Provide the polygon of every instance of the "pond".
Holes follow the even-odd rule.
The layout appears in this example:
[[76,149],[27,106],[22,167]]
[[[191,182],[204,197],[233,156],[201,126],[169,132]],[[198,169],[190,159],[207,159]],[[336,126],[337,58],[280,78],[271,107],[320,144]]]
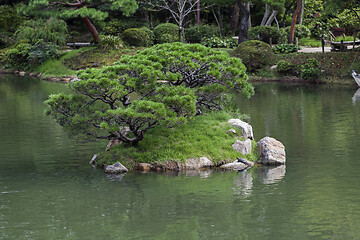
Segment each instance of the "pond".
[[353,98],[356,88],[333,88],[275,84],[256,85],[256,95],[249,101],[239,100],[240,109],[252,117],[248,120],[253,126],[256,140],[269,135],[283,142],[286,147],[287,157],[286,166],[275,168],[256,167],[246,172],[205,172],[199,175],[185,174],[128,173],[118,178],[106,176],[101,170],[92,168],[88,163],[94,153],[103,150],[106,143],[88,144],[75,142],[64,133],[61,127],[44,114],[46,107],[43,102],[50,93],[64,91],[65,85],[41,81],[36,79],[0,75],[0,239],[277,239],[357,239],[360,234],[360,189],[357,185],[360,181],[360,134],[360,102]]

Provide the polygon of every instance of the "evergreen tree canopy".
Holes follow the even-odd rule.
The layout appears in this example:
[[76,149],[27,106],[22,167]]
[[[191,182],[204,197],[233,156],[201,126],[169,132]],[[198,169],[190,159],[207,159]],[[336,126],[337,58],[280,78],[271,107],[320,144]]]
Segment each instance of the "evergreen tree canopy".
[[72,134],[82,136],[89,140],[105,139],[121,141],[134,144],[140,141],[148,130],[159,125],[166,126],[173,126],[177,124],[186,122],[186,119],[204,110],[223,109],[229,102],[229,95],[231,91],[239,91],[246,97],[250,97],[254,92],[253,88],[247,81],[247,77],[244,66],[239,58],[231,58],[226,52],[216,51],[198,44],[187,44],[176,43],[158,45],[139,52],[134,56],[124,56],[112,66],[108,66],[101,69],[90,69],[78,72],[81,80],[69,85],[75,94],[71,95],[59,94],[53,95],[45,102],[50,106],[49,113],[55,120]]
[[[123,12],[127,16],[135,12],[138,6],[135,0],[64,0],[60,1],[52,0],[31,0],[28,5],[24,5],[18,11],[26,15],[32,15],[35,13],[40,11],[42,15],[43,14],[52,16],[57,15],[64,19],[79,17],[83,19],[87,27],[91,33],[96,43],[100,41],[99,35],[95,27],[91,22],[90,19],[101,21],[108,17],[108,10],[119,10]],[[54,11],[49,11],[51,9]]]

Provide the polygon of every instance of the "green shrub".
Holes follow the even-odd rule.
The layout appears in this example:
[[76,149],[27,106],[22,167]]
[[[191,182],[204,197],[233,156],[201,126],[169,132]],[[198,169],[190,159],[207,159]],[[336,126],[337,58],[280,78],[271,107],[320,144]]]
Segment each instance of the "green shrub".
[[284,53],[286,54],[296,52],[301,49],[301,48],[293,44],[287,44],[283,43],[285,44],[279,44],[275,46],[274,45],[273,51],[276,53]]
[[33,45],[26,43],[21,43],[12,48],[5,52],[4,59],[5,62],[13,66],[28,67],[31,65],[36,65],[41,64],[47,60],[47,59],[51,59],[59,57],[58,46],[52,43],[48,43],[39,41]]
[[106,50],[111,49],[118,49],[123,48],[123,43],[120,37],[111,35],[101,35],[100,40],[101,38],[101,40],[98,46],[101,48]]
[[0,5],[0,31],[1,33],[10,32],[12,33],[16,31],[17,27],[21,24],[22,20],[22,18],[21,17],[17,15],[17,12],[16,8],[6,5]]
[[148,43],[147,41],[146,46],[151,46],[153,45],[155,41],[155,37],[154,32],[150,29],[146,27],[144,27],[140,28],[140,29],[147,33],[148,37]]
[[204,38],[201,42],[202,45],[213,48],[235,48],[237,45],[237,40],[234,39],[230,37],[225,39],[218,37],[214,36],[209,38]]
[[143,30],[138,28],[132,28],[125,30],[122,34],[122,38],[124,42],[130,46],[142,47],[147,45],[149,43],[150,39],[149,35]]
[[284,60],[280,60],[277,64],[277,66],[276,71],[281,74],[286,74],[290,73],[294,70],[294,66],[291,62]]
[[218,30],[216,27],[209,25],[195,25],[188,27],[185,31],[185,38],[187,42],[194,43],[199,43],[205,38],[210,38],[214,36],[218,36]]
[[[309,37],[311,33],[309,29],[309,28],[304,25],[296,25],[295,28],[294,34],[294,38],[296,38],[296,37],[300,39]],[[289,36],[290,32],[290,27],[292,26],[287,26],[289,27],[284,28],[285,33],[286,31],[286,36]]]
[[301,73],[301,78],[306,79],[314,79],[320,76],[321,72],[320,69],[320,65],[318,61],[314,58],[309,58],[311,59],[308,59],[307,63],[302,66]]
[[12,37],[11,38],[12,34],[13,33],[5,32],[0,32],[0,49],[3,48],[7,47],[15,43],[14,42],[14,41]]
[[266,26],[257,26],[249,29],[248,33],[249,39],[255,40],[259,40],[270,44],[270,37],[271,39],[273,44],[275,44],[282,43],[286,41],[286,34],[281,28],[279,31],[276,27]]
[[157,43],[168,43],[175,42],[179,40],[179,29],[177,25],[170,23],[165,23],[157,25],[154,29],[155,41]]
[[30,20],[24,22],[19,29],[15,32],[15,36],[17,41],[27,40],[31,43],[35,43],[39,40],[46,42],[51,42],[55,43],[59,45],[65,45],[66,43],[67,25],[65,21],[55,18],[51,18],[47,20],[42,19]]
[[106,27],[104,27],[103,32],[104,35],[119,35],[127,29],[132,28],[139,28],[144,26],[145,24],[144,22],[137,19],[129,18],[123,18],[125,19],[116,20],[112,20],[106,23]]
[[271,48],[268,44],[257,40],[250,40],[239,44],[239,45],[235,50],[235,56],[241,58],[246,67],[247,67],[248,71],[253,72],[257,69],[259,69],[269,65],[270,64],[273,57],[273,52],[272,54]]
[[29,43],[21,43],[17,45],[17,46],[6,51],[3,57],[3,61],[4,61],[9,65],[18,66],[26,62],[29,55],[29,53],[31,46]]

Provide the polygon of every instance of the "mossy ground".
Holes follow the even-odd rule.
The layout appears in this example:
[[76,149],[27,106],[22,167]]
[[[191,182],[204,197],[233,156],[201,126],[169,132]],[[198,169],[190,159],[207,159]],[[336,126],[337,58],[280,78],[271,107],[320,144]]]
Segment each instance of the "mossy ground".
[[[215,163],[225,160],[236,160],[236,157],[244,157],[232,148],[232,144],[238,139],[242,139],[241,130],[237,129],[237,134],[229,133],[227,131],[232,128],[227,121],[231,118],[239,118],[239,116],[234,116],[225,112],[215,112],[204,115],[198,116],[189,121],[185,124],[176,126],[172,128],[160,127],[155,128],[146,133],[144,139],[135,146],[130,146],[125,144],[121,144],[113,147],[107,152],[99,154],[97,165],[106,165],[119,161],[126,166],[130,166],[132,162],[159,163],[169,160],[183,161],[188,158],[207,157]],[[254,152],[244,158],[254,161],[258,158],[255,152],[257,142],[253,141],[253,145]]]
[[[41,65],[35,66],[28,66],[27,69],[19,69],[15,66],[7,70],[11,71],[17,70],[21,71],[25,70],[28,72],[42,73],[44,77],[59,77],[75,75],[77,70],[84,69],[92,67],[101,67],[107,65],[111,65],[120,59],[122,55],[127,54],[134,54],[142,48],[124,48],[116,50],[105,50],[98,47],[85,47],[78,49],[62,49],[62,56],[58,59],[52,59],[48,60]],[[0,60],[2,54],[4,54],[7,49],[0,49]],[[4,68],[5,62],[0,63],[0,69]]]

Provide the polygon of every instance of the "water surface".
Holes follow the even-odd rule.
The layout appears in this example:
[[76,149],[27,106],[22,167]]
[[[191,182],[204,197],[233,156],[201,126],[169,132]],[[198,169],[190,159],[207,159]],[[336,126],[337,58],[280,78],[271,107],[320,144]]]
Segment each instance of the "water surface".
[[358,239],[360,235],[359,175],[360,137],[360,102],[352,99],[357,89],[347,88],[334,88],[271,84],[256,85],[256,94],[250,101],[238,100],[241,111],[250,114],[256,140],[268,135],[272,136],[285,143],[287,155],[287,167],[271,168],[254,168],[244,173],[230,172],[219,172],[196,174],[154,174],[128,173],[117,178],[105,175],[101,170],[93,169],[88,163],[94,153],[102,150],[107,143],[87,144],[73,142],[54,121],[44,115],[45,107],[43,102],[50,93],[64,91],[64,85],[41,81],[36,79],[0,76],[0,239],[275,239]]

